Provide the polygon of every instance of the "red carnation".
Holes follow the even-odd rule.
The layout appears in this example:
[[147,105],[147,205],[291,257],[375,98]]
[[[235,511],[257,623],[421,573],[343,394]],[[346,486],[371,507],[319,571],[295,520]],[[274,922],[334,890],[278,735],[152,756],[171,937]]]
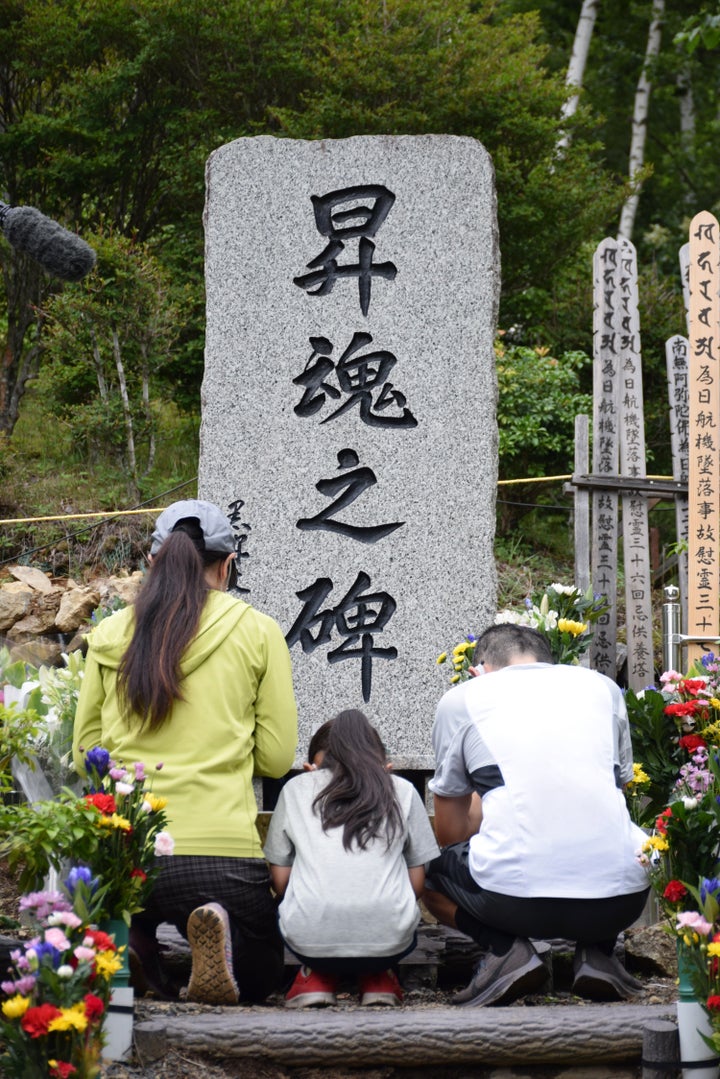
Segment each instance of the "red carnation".
[[28,1009],[21,1018],[20,1023],[24,1031],[33,1038],[38,1038],[47,1035],[49,1026],[52,1020],[58,1017],[62,1014],[58,1008],[51,1004],[46,1003]]
[[86,803],[95,807],[101,813],[109,816],[117,812],[117,806],[114,795],[100,792],[98,793],[84,795]]
[[84,998],[84,1005],[85,1015],[90,1023],[100,1020],[105,1011],[105,1007],[103,1002],[100,998],[93,994],[87,993]]
[[664,713],[671,716],[692,716],[703,707],[703,703],[696,701],[685,701],[682,702],[666,705],[664,709]]
[[656,818],[655,825],[655,830],[661,835],[666,835],[667,831],[667,822],[672,816],[672,809],[668,807]]
[[85,936],[91,938],[94,947],[99,951],[115,951],[116,947],[113,938],[103,931],[89,928],[86,931]]
[[700,691],[707,688],[707,683],[702,679],[685,679],[680,681],[678,688],[680,692],[691,694],[696,694]]
[[131,879],[134,878],[140,879],[139,880],[144,883],[147,879],[147,875],[145,871],[140,868],[135,867],[132,871],[130,875]]
[[67,1079],[74,1074],[78,1074],[76,1066],[70,1062],[56,1061],[54,1065],[51,1068],[49,1074],[52,1079]]
[[712,1012],[720,1012],[720,995],[713,995],[708,998],[706,1004],[708,1010]]
[[684,898],[687,894],[687,888],[679,880],[671,880],[668,883],[663,892],[663,897],[672,903],[677,902]]
[[682,736],[679,740],[679,746],[690,753],[701,747],[705,747],[707,743],[705,741],[703,737],[697,734],[690,734]]

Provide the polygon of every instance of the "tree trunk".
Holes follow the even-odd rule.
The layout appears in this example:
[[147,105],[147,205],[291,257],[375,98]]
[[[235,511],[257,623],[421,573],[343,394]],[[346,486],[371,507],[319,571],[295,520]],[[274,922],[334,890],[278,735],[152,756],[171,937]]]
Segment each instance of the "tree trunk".
[[120,347],[119,339],[116,331],[112,331],[113,352],[116,364],[126,429],[126,443],[131,483],[131,496],[136,499],[139,495],[133,421],[131,411]]
[[647,131],[647,120],[649,108],[649,100],[652,87],[649,75],[652,65],[660,51],[662,24],[665,8],[665,0],[653,0],[651,20],[643,66],[636,90],[632,126],[632,133],[629,160],[629,175],[632,191],[623,206],[617,238],[631,240],[640,194],[640,181],[636,179],[644,164],[644,154]]
[[[584,77],[584,73],[600,0],[583,0],[582,8],[578,21],[570,60],[566,77],[566,86],[574,88],[577,92],[568,97],[561,110],[562,119],[566,120],[573,116],[577,108]],[[560,151],[569,145],[570,137],[564,130],[557,144],[557,150]]]

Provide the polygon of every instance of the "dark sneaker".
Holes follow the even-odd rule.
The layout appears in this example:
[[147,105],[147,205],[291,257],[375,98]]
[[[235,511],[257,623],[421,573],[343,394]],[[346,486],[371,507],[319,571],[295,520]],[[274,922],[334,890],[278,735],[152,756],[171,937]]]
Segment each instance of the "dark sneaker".
[[573,962],[574,978],[572,993],[597,1001],[614,1001],[632,998],[642,991],[643,985],[629,974],[615,955],[608,955],[595,946],[578,945]]
[[482,1006],[509,1002],[524,994],[539,990],[547,979],[547,969],[528,939],[517,938],[510,950],[504,955],[499,957],[489,952],[482,957],[468,986],[452,998],[451,1003],[462,1006]]
[[186,997],[188,1001],[208,1004],[225,1005],[238,1004],[239,992],[233,973],[231,934],[227,911],[218,903],[208,903],[191,912],[187,925],[187,935],[192,955],[192,969]]
[[338,980],[335,976],[312,970],[306,966],[302,966],[298,972],[285,998],[285,1006],[290,1008],[319,1007],[337,1004],[336,993]]
[[360,1002],[361,1006],[381,1005],[386,1006],[397,1006],[402,1004],[403,998],[403,991],[395,974],[391,969],[384,972],[364,975],[359,978]]

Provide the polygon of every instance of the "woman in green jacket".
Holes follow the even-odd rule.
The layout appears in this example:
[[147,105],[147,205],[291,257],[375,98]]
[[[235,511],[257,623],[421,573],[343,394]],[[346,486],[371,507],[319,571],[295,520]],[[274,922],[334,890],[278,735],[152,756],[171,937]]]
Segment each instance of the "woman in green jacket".
[[173,858],[164,858],[146,909],[132,920],[130,955],[141,962],[148,982],[157,986],[159,971],[155,930],[162,921],[172,923],[190,941],[193,963],[187,999],[218,1004],[263,1000],[282,978],[283,956],[267,869],[255,824],[257,811],[252,782],[253,775],[280,777],[292,767],[297,739],[297,715],[288,649],[278,623],[226,592],[236,556],[235,541],[229,522],[217,505],[197,500],[177,501],[159,516],[153,536],[149,571],[135,604],[102,621],[91,633],[74,730],[73,747],[75,766],[82,773],[86,751],[100,745],[127,767],[136,761],[157,769],[152,792],[167,799],[168,826],[176,845]]

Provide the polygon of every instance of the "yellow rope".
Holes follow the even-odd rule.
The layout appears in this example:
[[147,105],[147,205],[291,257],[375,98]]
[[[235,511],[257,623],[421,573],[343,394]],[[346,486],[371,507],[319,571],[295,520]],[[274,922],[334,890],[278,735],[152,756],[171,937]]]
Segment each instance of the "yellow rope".
[[[25,523],[34,523],[69,520],[78,520],[94,518],[113,517],[160,513],[164,507],[128,510],[119,510],[59,515],[29,517],[13,519],[0,519],[0,525],[9,525]],[[564,481],[572,480],[572,474],[562,475],[501,480],[497,481],[497,486]],[[643,478],[654,480],[673,480],[674,477],[652,475]]]

